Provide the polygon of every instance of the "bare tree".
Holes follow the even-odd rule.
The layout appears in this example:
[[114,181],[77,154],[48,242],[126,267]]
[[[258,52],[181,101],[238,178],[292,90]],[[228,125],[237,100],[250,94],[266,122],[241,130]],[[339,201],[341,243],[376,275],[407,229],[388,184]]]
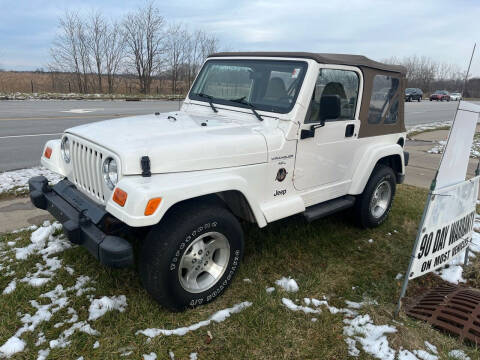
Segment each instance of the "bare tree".
[[73,72],[79,92],[81,92],[83,88],[83,83],[80,70],[80,57],[79,44],[77,34],[77,24],[79,23],[79,19],[77,13],[67,12],[59,20],[59,32],[56,37],[50,50],[50,53],[53,61],[51,66],[61,71]]
[[121,25],[117,22],[112,22],[106,26],[105,36],[103,38],[104,43],[103,45],[105,65],[105,72],[107,77],[108,91],[110,94],[114,92],[114,87],[115,77],[119,70],[124,56],[125,43],[124,38],[121,32]]
[[171,76],[172,93],[176,95],[177,89],[177,81],[178,83],[181,68],[188,58],[190,35],[186,29],[180,24],[175,24],[170,26],[168,32],[166,50],[166,60]]
[[103,16],[100,12],[96,11],[91,14],[89,20],[88,24],[87,37],[87,44],[88,46],[95,65],[97,78],[97,85],[99,93],[103,92],[102,82],[102,78],[103,66],[105,54],[105,41],[107,26],[107,24]]
[[159,10],[151,3],[142,8],[127,15],[123,23],[127,54],[131,68],[136,72],[140,85],[140,91],[145,94],[149,93],[152,80],[152,75],[156,73],[161,64],[161,56],[164,50],[164,18],[159,14]]

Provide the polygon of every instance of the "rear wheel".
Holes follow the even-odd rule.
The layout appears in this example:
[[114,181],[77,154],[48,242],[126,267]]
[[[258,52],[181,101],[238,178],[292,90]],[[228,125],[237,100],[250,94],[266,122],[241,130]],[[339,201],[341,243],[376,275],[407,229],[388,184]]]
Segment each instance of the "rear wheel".
[[395,173],[390,167],[380,164],[378,164],[374,169],[370,178],[368,181],[363,193],[357,198],[354,209],[355,211],[357,221],[360,226],[367,228],[376,227],[382,224],[386,219],[390,211],[395,193],[396,187]]
[[145,288],[154,299],[163,306],[173,310],[182,310],[188,307],[193,307],[210,302],[223,293],[232,281],[243,255],[244,242],[242,229],[237,219],[224,207],[215,201],[206,201],[201,203],[191,203],[182,205],[169,212],[159,225],[153,228],[142,243],[139,268],[142,281]]

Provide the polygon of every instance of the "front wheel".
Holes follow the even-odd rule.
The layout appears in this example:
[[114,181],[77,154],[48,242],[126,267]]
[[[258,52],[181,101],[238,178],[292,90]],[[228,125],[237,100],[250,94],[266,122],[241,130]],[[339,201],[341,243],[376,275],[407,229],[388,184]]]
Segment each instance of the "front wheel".
[[181,205],[170,211],[160,223],[152,229],[141,245],[139,270],[143,285],[150,295],[161,305],[172,310],[182,310],[188,307],[193,307],[211,302],[226,290],[232,281],[243,255],[244,247],[243,231],[237,219],[224,207],[216,201],[205,200]]
[[355,212],[357,221],[359,225],[365,228],[372,228],[381,225],[386,219],[391,208],[396,189],[396,185],[395,172],[389,167],[378,163],[374,169],[370,178],[362,194],[357,199],[355,205]]

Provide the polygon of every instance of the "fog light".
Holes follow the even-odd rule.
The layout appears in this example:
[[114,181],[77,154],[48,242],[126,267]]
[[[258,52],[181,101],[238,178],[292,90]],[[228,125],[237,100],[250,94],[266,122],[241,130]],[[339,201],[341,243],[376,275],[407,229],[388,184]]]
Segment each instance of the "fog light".
[[118,188],[116,188],[113,195],[113,201],[115,202],[122,207],[125,205],[127,199],[127,195],[128,196],[126,192]]
[[162,200],[162,198],[153,198],[149,200],[145,209],[144,215],[147,216],[152,215],[157,209]]
[[50,159],[52,153],[52,149],[50,147],[46,147],[44,154],[44,158],[45,157],[48,159]]

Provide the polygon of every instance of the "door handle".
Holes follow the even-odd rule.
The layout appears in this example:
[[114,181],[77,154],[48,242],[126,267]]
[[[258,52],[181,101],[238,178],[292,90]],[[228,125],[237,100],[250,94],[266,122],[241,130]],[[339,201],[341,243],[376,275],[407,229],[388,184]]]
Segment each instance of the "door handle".
[[355,124],[349,124],[346,126],[345,133],[345,137],[352,137],[354,134],[355,128]]

